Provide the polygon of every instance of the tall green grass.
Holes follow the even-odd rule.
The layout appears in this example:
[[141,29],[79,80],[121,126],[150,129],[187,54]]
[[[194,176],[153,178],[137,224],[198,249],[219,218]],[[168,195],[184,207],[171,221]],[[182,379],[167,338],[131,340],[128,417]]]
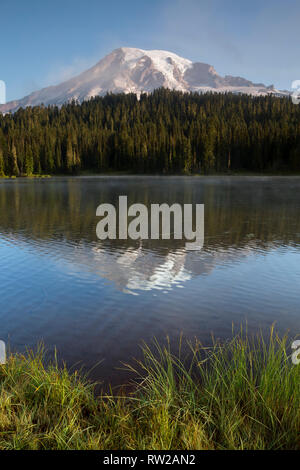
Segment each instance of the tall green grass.
[[26,355],[11,355],[6,365],[0,366],[0,449],[186,449],[300,449],[300,366],[293,365],[290,356],[290,346],[286,337],[280,338],[272,331],[267,343],[261,334],[251,339],[242,331],[225,344],[215,342],[211,348],[203,348],[199,342],[189,345],[189,355],[184,355],[181,342],[178,354],[173,356],[169,342],[162,346],[156,342],[151,346],[143,345],[143,360],[126,367],[137,376],[133,393],[115,395],[106,393],[95,397],[94,386],[77,372],[71,373],[64,367],[59,367],[56,358],[46,367],[44,363],[44,351],[41,347],[34,353],[29,351]]

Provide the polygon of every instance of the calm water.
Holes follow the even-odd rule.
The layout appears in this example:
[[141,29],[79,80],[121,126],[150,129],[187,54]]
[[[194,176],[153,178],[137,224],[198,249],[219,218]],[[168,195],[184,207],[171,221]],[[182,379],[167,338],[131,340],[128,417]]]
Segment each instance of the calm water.
[[[62,358],[70,365],[77,363],[84,364],[88,369],[103,360],[93,371],[93,377],[117,384],[127,379],[126,373],[117,369],[121,362],[139,356],[139,344],[154,337],[162,339],[168,335],[175,343],[181,331],[188,338],[197,337],[208,344],[212,331],[216,337],[225,338],[231,335],[232,323],[237,325],[247,320],[250,331],[267,330],[274,321],[280,331],[290,330],[293,337],[300,333],[300,178],[265,178],[229,177],[225,178],[116,177],[54,178],[48,180],[0,181],[0,337],[9,342],[13,350],[23,351],[26,346],[34,346],[42,338],[50,352],[56,346]],[[128,195],[128,203],[205,203],[205,246],[201,252],[185,251],[184,241],[98,241],[94,230],[98,221],[95,215],[97,206],[105,201],[117,204],[119,195]]]

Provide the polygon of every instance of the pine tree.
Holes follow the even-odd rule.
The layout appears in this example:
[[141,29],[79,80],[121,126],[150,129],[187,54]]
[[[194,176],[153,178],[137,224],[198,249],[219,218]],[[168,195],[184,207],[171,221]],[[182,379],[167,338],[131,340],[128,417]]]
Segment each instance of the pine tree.
[[14,176],[19,176],[20,173],[17,158],[17,153],[16,148],[14,143],[13,142],[11,146],[10,159],[10,167],[11,169],[10,174]]
[[4,177],[5,176],[4,167],[4,163],[3,152],[2,147],[0,142],[0,177]]

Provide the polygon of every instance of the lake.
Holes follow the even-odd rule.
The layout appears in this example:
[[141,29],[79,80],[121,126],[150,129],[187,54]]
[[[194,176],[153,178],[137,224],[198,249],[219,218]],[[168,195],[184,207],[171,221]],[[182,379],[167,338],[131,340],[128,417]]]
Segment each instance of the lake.
[[[26,347],[33,347],[42,339],[50,353],[56,347],[60,357],[70,366],[76,364],[89,370],[96,365],[91,373],[92,377],[114,385],[125,383],[128,378],[127,372],[119,369],[122,363],[140,356],[141,341],[150,342],[155,336],[160,342],[168,335],[175,345],[181,333],[188,339],[198,338],[205,344],[210,344],[212,331],[216,338],[225,339],[231,336],[232,327],[247,321],[249,332],[267,331],[275,321],[279,333],[289,330],[292,337],[300,333],[300,177],[179,177],[110,176],[104,177],[60,177],[42,180],[34,179],[0,180],[0,338],[8,342],[12,351],[24,351]],[[118,204],[118,195],[128,195],[128,203],[192,203],[205,204],[205,242],[202,251],[185,251],[185,240],[113,240],[99,241],[96,236],[96,207],[102,203]]]

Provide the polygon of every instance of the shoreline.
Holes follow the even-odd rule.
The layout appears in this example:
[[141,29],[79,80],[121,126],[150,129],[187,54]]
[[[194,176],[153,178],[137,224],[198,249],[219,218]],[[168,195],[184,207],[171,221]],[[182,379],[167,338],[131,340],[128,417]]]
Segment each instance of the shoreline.
[[199,178],[203,179],[217,177],[256,177],[300,177],[300,173],[291,173],[287,172],[277,173],[268,172],[264,173],[254,172],[243,172],[221,173],[199,174],[184,174],[180,173],[176,174],[172,174],[144,173],[145,174],[137,173],[123,172],[87,173],[85,172],[81,174],[66,174],[36,175],[4,176],[0,176],[0,181],[7,180],[33,180],[40,179],[63,178],[78,178],[101,177],[149,177],[182,178]]
[[131,393],[123,391],[95,396],[95,384],[91,383],[77,371],[69,372],[65,366],[59,368],[56,357],[45,367],[43,347],[39,346],[36,352],[28,351],[26,355],[16,354],[9,356],[7,363],[0,366],[0,449],[63,450],[167,450],[212,450],[223,449],[240,450],[245,449],[300,450],[299,432],[300,426],[300,366],[294,365],[287,353],[289,347],[287,336],[281,338],[271,329],[269,340],[265,342],[261,334],[251,339],[241,329],[241,333],[225,343],[215,343],[211,349],[203,348],[199,342],[189,344],[191,355],[189,362],[177,355],[173,355],[169,343],[160,346],[155,340],[151,347],[143,345],[143,360],[126,366],[136,377],[134,389]]

